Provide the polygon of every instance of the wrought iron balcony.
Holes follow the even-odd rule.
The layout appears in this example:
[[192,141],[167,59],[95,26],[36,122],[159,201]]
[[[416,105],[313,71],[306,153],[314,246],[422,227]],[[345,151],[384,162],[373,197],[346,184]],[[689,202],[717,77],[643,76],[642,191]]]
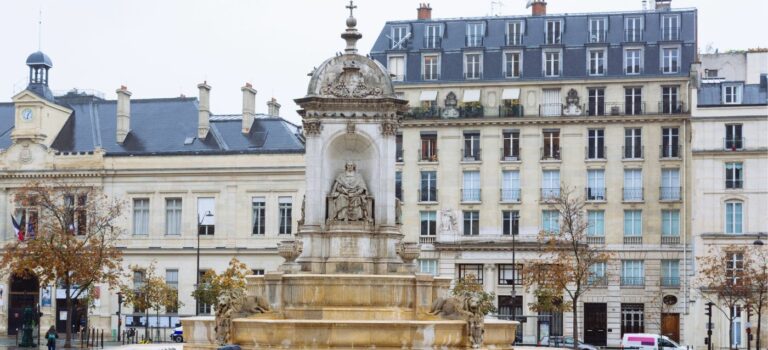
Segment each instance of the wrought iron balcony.
[[442,47],[442,37],[440,36],[425,36],[424,40],[425,40],[424,48],[431,49],[438,49]]
[[461,118],[481,118],[485,116],[484,111],[484,106],[465,106],[458,108],[459,116]]
[[426,73],[421,75],[421,79],[425,81],[441,80],[440,79],[440,73]]
[[642,187],[635,187],[633,188],[623,188],[623,201],[628,202],[640,202],[644,200],[643,196],[644,192]]
[[725,183],[726,189],[739,189],[743,188],[743,180],[739,179],[735,179],[737,180],[726,180]]
[[439,158],[438,157],[438,151],[437,149],[425,150],[419,149],[419,161],[422,162],[437,162]]
[[481,189],[461,189],[461,198],[462,202],[480,202],[481,200]]
[[500,197],[502,202],[506,202],[519,203],[521,200],[521,190],[519,189],[500,189]]
[[586,189],[585,187],[586,199],[588,201],[606,201],[606,188],[604,187],[587,187]]
[[563,113],[563,103],[546,103],[544,104],[539,104],[539,116],[561,116]]
[[442,109],[435,107],[417,107],[415,108],[411,108],[406,113],[404,117],[407,119],[439,119],[442,114]]
[[519,46],[523,44],[523,36],[522,32],[517,34],[509,34],[505,35],[505,40],[506,46]]
[[558,187],[559,188],[541,188],[541,200],[544,201],[550,201],[556,199],[560,196],[560,191],[562,190]]
[[521,161],[520,152],[519,148],[500,148],[500,160],[503,161]]
[[465,46],[468,47],[481,47],[483,46],[484,38],[482,35],[466,35],[465,38]]
[[643,31],[639,29],[627,29],[629,30],[625,30],[625,34],[624,38],[625,42],[639,42],[643,41]]
[[726,150],[733,151],[740,151],[745,149],[745,138],[723,138],[724,149]]
[[680,40],[680,29],[677,27],[673,27],[669,28],[663,28],[662,33],[661,41],[676,41]]
[[622,276],[621,279],[621,286],[635,286],[640,287],[644,286],[645,278],[643,277],[626,277]]
[[622,151],[623,159],[626,160],[642,160],[644,156],[644,146],[634,147],[630,147],[622,146]]
[[561,160],[560,148],[558,147],[554,147],[545,149],[544,147],[540,148],[540,152],[541,160]]
[[589,41],[589,43],[602,43],[606,42],[607,35],[607,31],[605,30],[601,30],[603,31],[588,31]]
[[682,152],[682,145],[660,145],[660,158],[665,159],[677,159],[681,158]]
[[633,103],[610,102],[600,103],[590,102],[586,104],[586,114],[589,116],[611,116],[634,115],[641,115],[645,114],[645,102]]
[[512,106],[500,106],[499,109],[499,117],[523,117],[524,115],[524,107],[521,105],[516,105]]
[[430,203],[437,202],[438,200],[438,191],[437,187],[432,189],[426,190],[418,189],[418,194],[419,202],[422,203]]
[[461,153],[463,156],[462,161],[481,161],[481,150],[480,148],[476,148],[474,149],[463,149],[462,148]]
[[588,278],[588,284],[594,287],[607,287],[608,282],[606,276],[591,276],[589,277]]
[[659,102],[658,111],[659,114],[682,114],[686,112],[685,108],[684,103],[680,102]]
[[662,287],[679,287],[680,285],[680,277],[661,277],[661,281],[660,282]]
[[607,156],[607,148],[608,147],[605,146],[601,147],[592,147],[590,150],[590,147],[585,147],[585,159],[588,160],[606,160]]
[[667,201],[677,201],[681,199],[681,191],[682,193],[681,187],[663,186],[660,189],[660,200]]

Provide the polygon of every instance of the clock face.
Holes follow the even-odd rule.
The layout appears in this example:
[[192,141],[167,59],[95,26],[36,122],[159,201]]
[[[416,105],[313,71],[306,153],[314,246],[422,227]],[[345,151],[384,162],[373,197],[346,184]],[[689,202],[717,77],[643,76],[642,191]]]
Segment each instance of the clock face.
[[31,109],[27,108],[26,108],[22,110],[21,115],[23,120],[25,121],[29,121],[31,120],[33,116],[33,112]]

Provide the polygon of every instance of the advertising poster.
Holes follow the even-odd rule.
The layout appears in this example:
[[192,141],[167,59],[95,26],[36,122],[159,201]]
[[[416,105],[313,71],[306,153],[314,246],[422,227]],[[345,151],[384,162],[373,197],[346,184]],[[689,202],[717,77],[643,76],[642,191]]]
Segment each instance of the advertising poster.
[[51,285],[46,287],[42,288],[41,297],[41,306],[44,307],[51,307],[52,303],[52,289]]

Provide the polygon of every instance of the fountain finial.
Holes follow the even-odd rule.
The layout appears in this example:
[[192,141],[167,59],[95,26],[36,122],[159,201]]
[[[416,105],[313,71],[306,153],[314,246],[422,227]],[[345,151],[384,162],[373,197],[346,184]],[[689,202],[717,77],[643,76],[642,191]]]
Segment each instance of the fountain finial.
[[347,44],[345,50],[346,54],[357,54],[356,41],[362,38],[362,34],[357,31],[356,27],[357,21],[354,16],[353,12],[357,7],[352,0],[350,0],[350,4],[348,6],[344,6],[350,11],[350,15],[346,21],[347,28],[345,32],[340,35],[345,40]]

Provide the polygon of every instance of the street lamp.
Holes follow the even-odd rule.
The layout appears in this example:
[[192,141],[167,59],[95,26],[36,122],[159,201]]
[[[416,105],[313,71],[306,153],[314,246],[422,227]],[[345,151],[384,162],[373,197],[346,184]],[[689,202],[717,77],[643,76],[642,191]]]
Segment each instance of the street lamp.
[[758,246],[763,246],[764,244],[764,242],[759,238],[765,233],[761,232],[760,232],[756,235],[758,235],[757,240],[756,239],[753,243],[753,245]]
[[519,215],[516,211],[512,215],[512,221],[511,225],[512,233],[511,231],[512,241],[512,255],[513,269],[512,290],[511,294],[512,298],[512,321],[516,320],[516,281],[519,274],[516,264],[516,237],[515,226],[518,226],[518,234],[519,232],[519,225],[517,225],[519,219]]
[[[203,220],[207,217],[211,217],[214,215],[208,210],[205,215],[201,218],[198,213],[197,230],[197,241],[196,264],[196,282],[195,287],[198,288],[200,283],[200,237],[201,235],[200,230]],[[198,298],[195,298],[195,315],[198,316],[199,314],[199,302]]]

